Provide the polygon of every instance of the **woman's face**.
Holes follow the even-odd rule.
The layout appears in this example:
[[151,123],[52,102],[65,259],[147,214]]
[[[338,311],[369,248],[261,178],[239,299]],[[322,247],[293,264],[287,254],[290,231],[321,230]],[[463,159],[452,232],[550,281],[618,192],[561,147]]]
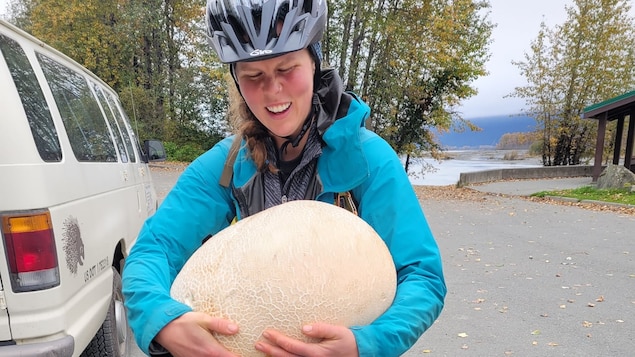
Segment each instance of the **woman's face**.
[[313,76],[315,69],[315,65],[307,49],[289,53],[269,59],[251,62],[238,62],[235,67],[236,75],[241,92],[249,108],[261,123],[274,135],[280,137],[293,136],[299,133],[303,123],[309,113],[311,107],[313,91]]

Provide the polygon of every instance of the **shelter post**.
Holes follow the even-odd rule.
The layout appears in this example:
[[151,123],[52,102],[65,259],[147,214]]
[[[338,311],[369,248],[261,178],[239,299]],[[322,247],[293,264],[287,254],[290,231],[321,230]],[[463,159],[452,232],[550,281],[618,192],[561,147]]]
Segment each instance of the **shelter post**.
[[606,130],[608,119],[608,112],[604,112],[599,120],[595,154],[593,171],[592,174],[592,181],[597,182],[602,170],[602,163]]

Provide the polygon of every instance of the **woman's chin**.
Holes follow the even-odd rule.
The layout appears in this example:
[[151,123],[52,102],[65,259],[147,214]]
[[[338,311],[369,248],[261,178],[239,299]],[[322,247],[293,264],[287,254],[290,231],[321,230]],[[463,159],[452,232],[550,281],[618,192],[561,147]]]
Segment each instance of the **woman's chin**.
[[270,130],[272,129],[268,130],[275,136],[282,138],[294,137],[298,131],[299,130],[286,130],[282,129]]

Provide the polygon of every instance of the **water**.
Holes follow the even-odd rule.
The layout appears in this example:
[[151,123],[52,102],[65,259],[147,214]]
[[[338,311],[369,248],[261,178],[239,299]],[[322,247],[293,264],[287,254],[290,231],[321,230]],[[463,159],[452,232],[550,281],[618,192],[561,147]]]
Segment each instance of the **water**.
[[[507,160],[503,159],[506,153],[510,155],[511,151],[499,150],[471,150],[469,151],[449,151],[444,153],[454,158],[444,160],[440,162],[430,158],[425,159],[423,163],[416,163],[412,166],[410,180],[413,185],[422,185],[437,186],[452,185],[457,183],[461,173],[481,171],[496,169],[508,168],[538,167],[542,166],[539,158],[533,157],[525,157],[526,153],[521,151],[516,153],[523,159],[517,160]],[[422,172],[423,166],[433,166],[433,171],[426,171]]]

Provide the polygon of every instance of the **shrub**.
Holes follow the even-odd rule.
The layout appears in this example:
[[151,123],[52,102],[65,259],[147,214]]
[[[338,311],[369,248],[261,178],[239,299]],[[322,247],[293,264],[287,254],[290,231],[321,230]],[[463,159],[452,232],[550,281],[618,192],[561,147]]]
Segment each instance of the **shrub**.
[[177,144],[173,142],[165,142],[164,145],[166,152],[168,161],[191,162],[199,156],[205,152],[200,146],[190,143],[184,144]]
[[509,161],[518,160],[522,159],[522,157],[518,152],[514,150],[515,151],[507,152],[505,153],[503,159],[504,160]]

